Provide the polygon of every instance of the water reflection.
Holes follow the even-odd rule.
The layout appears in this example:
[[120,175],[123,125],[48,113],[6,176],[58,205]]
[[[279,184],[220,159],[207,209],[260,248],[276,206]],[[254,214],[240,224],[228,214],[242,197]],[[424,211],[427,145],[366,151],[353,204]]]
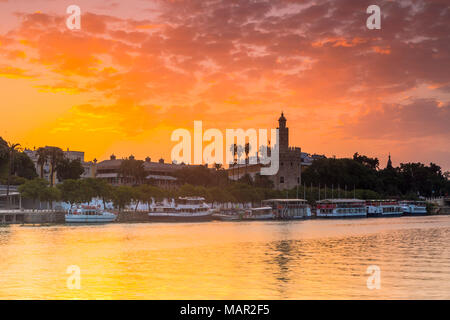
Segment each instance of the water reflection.
[[[117,299],[296,299],[311,298],[315,299],[430,298],[450,298],[450,250],[447,244],[450,239],[450,217],[420,217],[415,218],[372,219],[324,221],[224,223],[218,222],[195,224],[115,224],[99,226],[61,226],[31,227],[13,226],[0,229],[0,298]],[[65,269],[70,265],[78,265],[82,272],[82,290],[67,290]],[[381,269],[381,290],[369,290],[366,286],[366,270],[369,265],[378,265]]]

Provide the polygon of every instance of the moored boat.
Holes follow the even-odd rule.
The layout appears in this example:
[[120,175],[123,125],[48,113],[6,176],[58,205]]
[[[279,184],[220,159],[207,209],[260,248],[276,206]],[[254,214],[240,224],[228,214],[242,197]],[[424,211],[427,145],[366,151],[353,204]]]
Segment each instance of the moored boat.
[[242,220],[272,220],[276,217],[275,216],[273,212],[272,207],[259,207],[257,208],[253,208],[246,210],[245,214],[243,215]]
[[220,213],[216,213],[212,215],[215,220],[226,221],[238,221],[242,220],[242,215],[236,214]]
[[294,219],[300,219],[311,218],[311,207],[307,204],[307,200],[301,199],[269,199],[261,201],[263,206],[271,207],[274,215],[276,219],[281,219],[285,220]]
[[427,210],[425,201],[401,201],[400,203],[402,210],[403,217],[404,216],[423,215],[427,215]]
[[99,209],[99,208],[92,206],[80,206],[73,209],[69,209],[67,214],[65,216],[65,223],[105,223],[112,222],[116,220],[116,215],[112,213],[105,211]]
[[242,220],[243,215],[245,214],[245,210],[243,209],[217,209],[213,212],[212,216],[214,220],[227,221],[237,221]]
[[316,216],[322,218],[352,218],[367,217],[367,214],[364,200],[356,199],[326,199],[317,201],[316,210]]
[[367,214],[368,217],[383,217],[402,216],[402,208],[397,200],[366,200],[366,204]]
[[177,200],[167,205],[161,205],[157,204],[150,207],[150,212],[148,213],[149,221],[158,222],[195,222],[208,221],[212,220],[212,209],[205,203],[205,199],[201,197],[179,197]]

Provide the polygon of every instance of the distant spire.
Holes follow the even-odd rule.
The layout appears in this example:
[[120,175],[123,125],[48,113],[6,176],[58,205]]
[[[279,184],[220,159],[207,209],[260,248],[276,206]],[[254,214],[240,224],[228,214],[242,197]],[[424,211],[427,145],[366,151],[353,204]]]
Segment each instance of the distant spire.
[[386,167],[387,168],[393,168],[391,158],[390,152],[389,151],[388,161]]
[[279,124],[279,128],[285,128],[286,126],[286,119],[284,115],[284,112],[282,112],[280,118],[278,120]]

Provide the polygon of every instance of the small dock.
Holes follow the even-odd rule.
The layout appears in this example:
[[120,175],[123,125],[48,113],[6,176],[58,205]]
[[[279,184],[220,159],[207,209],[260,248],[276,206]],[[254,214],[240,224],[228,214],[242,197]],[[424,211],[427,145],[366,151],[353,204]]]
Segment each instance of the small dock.
[[435,197],[433,198],[428,198],[425,200],[429,203],[433,204],[435,207],[434,212],[432,212],[432,214],[443,215],[449,215],[450,213],[450,197]]
[[21,224],[49,224],[65,223],[65,213],[60,211],[52,210],[34,210],[36,211],[28,210],[0,210],[0,225]]
[[17,212],[13,211],[9,212],[5,211],[0,211],[0,225],[9,224],[22,224],[24,223],[24,219],[25,213],[21,212]]

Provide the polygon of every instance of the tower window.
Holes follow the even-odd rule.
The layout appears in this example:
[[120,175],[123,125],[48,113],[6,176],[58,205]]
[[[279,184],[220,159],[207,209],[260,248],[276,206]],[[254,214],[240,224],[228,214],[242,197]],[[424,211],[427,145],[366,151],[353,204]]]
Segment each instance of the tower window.
[[284,183],[284,178],[282,175],[280,178],[280,183]]

